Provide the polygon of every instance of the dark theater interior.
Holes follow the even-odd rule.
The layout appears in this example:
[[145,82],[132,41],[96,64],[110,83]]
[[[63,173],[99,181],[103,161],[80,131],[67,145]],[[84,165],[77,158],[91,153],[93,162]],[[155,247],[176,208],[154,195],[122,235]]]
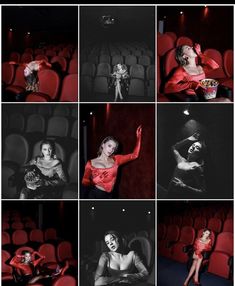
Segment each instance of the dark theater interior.
[[103,252],[108,251],[108,249],[104,241],[104,235],[106,231],[113,230],[117,231],[121,236],[130,249],[136,251],[143,261],[149,272],[149,276],[147,281],[140,283],[135,283],[132,285],[143,285],[150,286],[155,285],[154,281],[155,269],[155,217],[155,206],[154,202],[146,201],[110,201],[108,204],[103,201],[83,201],[80,205],[80,240],[80,255],[81,259],[80,276],[80,280],[82,284],[87,286],[94,285],[94,274],[98,264],[99,258]]
[[154,54],[155,46],[155,11],[154,7],[114,6],[99,6],[94,7],[81,7],[80,12],[80,24],[81,28],[80,37],[81,52],[80,56],[81,68],[81,75],[80,79],[81,83],[80,90],[81,101],[92,102],[105,102],[114,101],[114,91],[110,83],[110,75],[113,71],[114,66],[119,63],[126,65],[129,76],[129,86],[123,100],[124,102],[143,101],[141,102],[154,101],[155,71],[155,58]]
[[216,79],[219,83],[218,91],[215,97],[209,99],[205,97],[201,97],[199,101],[213,102],[218,101],[229,102],[233,101],[233,21],[233,6],[222,6],[202,5],[200,6],[160,6],[157,10],[157,46],[156,50],[157,54],[157,71],[158,76],[156,93],[158,93],[158,102],[165,102],[194,101],[193,97],[186,99],[184,91],[172,93],[167,93],[165,87],[167,82],[171,77],[175,70],[178,64],[175,58],[175,54],[176,48],[182,45],[194,46],[195,43],[200,44],[202,54],[207,57],[215,61],[220,67],[210,70],[205,70],[205,78]]
[[[135,160],[120,166],[118,171],[117,180],[113,192],[113,197],[123,199],[142,199],[140,198],[150,199],[155,197],[154,185],[155,163],[155,155],[154,148],[155,140],[154,119],[155,113],[154,106],[147,104],[129,104],[125,105],[121,104],[82,104],[80,107],[80,175],[81,182],[84,174],[85,165],[87,161],[97,157],[97,152],[103,139],[109,136],[115,137],[119,143],[117,154],[128,154],[133,152],[136,142],[136,129],[140,124],[142,127],[142,137],[139,157]],[[87,198],[89,188],[80,184],[80,198]]]
[[157,285],[161,286],[180,285],[196,285],[193,281],[192,276],[188,284],[184,282],[192,266],[193,252],[193,248],[196,252],[197,244],[194,242],[203,235],[202,234],[207,228],[210,232],[211,247],[202,253],[202,262],[199,269],[199,279],[200,285],[215,286],[233,286],[233,218],[233,201],[165,201],[163,200],[158,202],[157,209],[157,215],[158,219],[157,228],[157,250],[158,248],[157,264],[158,272]]
[[[2,102],[46,102],[51,101],[74,102],[78,102],[78,7],[74,6],[6,6],[2,8]],[[44,61],[51,64],[47,66],[43,65],[37,73],[37,79],[39,82],[39,87],[37,90],[27,89],[26,81],[24,73],[24,69],[31,61]]]
[[32,253],[36,252],[45,257],[36,268],[42,273],[43,269],[50,269],[53,271],[60,266],[64,271],[63,275],[41,279],[33,285],[77,285],[78,249],[78,222],[77,220],[78,206],[77,202],[52,201],[48,202],[47,201],[25,201],[20,204],[16,201],[6,201],[2,202],[2,285],[30,285],[19,280],[19,276],[20,272],[17,272],[17,265],[12,267],[10,263],[15,255],[20,255],[25,251]]
[[[177,163],[174,157],[172,146],[198,131],[205,144],[204,161],[204,172],[206,188],[205,195],[201,194],[201,198],[210,198],[233,199],[233,106],[225,104],[208,105],[202,104],[182,104],[158,105],[158,149],[157,153],[158,163],[158,191],[158,198],[164,198],[164,191],[161,193],[161,185],[167,191],[175,167]],[[180,149],[180,153],[185,159],[187,156],[187,152],[189,145],[188,143]]]

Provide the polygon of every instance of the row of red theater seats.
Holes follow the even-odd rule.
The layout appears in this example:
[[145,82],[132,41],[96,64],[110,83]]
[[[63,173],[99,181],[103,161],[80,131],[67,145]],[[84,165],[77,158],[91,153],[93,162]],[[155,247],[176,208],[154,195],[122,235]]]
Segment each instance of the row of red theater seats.
[[[110,64],[108,63],[100,63],[97,65],[93,64],[95,63],[86,62],[82,64],[81,72],[81,76],[91,76],[89,77],[101,76],[110,77],[110,76],[112,72],[112,68]],[[138,64],[137,64],[130,65],[129,70],[130,77],[133,79],[136,78],[136,79],[149,80],[155,80],[155,67],[154,65],[150,65],[145,68],[143,65]]]
[[[38,76],[40,84],[38,92],[33,92],[26,96],[25,102],[46,102],[55,101],[74,102],[78,102],[78,74],[69,74],[65,76],[62,80],[59,74],[53,70],[45,69],[38,72]],[[2,93],[3,101],[8,101],[7,94],[15,94],[15,96],[19,94],[24,94],[26,86],[24,75],[24,66],[18,66],[15,72],[13,66],[4,62],[3,67],[5,71],[3,76],[7,78],[7,81],[5,78],[5,87]],[[11,82],[11,84],[7,83]]]
[[[178,225],[171,225],[167,227],[167,231],[166,235],[164,239],[158,240],[158,255],[166,257],[177,261],[182,263],[186,263],[189,258],[188,253],[186,250],[190,245],[193,246],[197,238],[200,238],[204,230],[205,229],[201,229],[197,231],[191,226],[185,226],[180,229]],[[213,231],[211,231],[211,235],[212,247],[211,254],[208,263],[208,272],[218,275],[225,278],[230,278],[231,268],[230,261],[233,255],[233,232],[222,232],[217,235],[217,237]],[[220,265],[218,268],[218,264]]]
[[32,114],[26,117],[21,113],[13,113],[8,116],[5,113],[3,121],[4,123],[3,131],[3,135],[7,134],[16,133],[20,133],[23,135],[28,135],[36,133],[41,135],[42,138],[49,137],[58,137],[65,138],[78,139],[78,120],[73,118],[74,119],[69,119],[64,116],[53,116],[46,118],[39,114]]
[[126,64],[128,66],[136,64],[139,64],[145,66],[150,66],[150,65],[155,63],[154,60],[154,58],[148,55],[144,55],[138,56],[129,54],[124,56],[123,55],[115,54],[111,56],[106,54],[98,55],[91,54],[86,57],[81,58],[80,60],[82,63],[86,62],[95,63],[93,64],[103,63],[107,63],[113,65],[113,66],[119,63],[124,64]]
[[[3,108],[2,112],[3,118],[6,114],[15,113],[20,113],[24,114],[25,118],[25,119],[30,115],[34,114],[38,114],[46,118],[48,118],[54,116],[63,116],[69,118],[73,120],[78,118],[78,104],[69,103],[67,104],[29,104],[13,105],[12,104],[10,109],[8,109],[9,105],[4,105]],[[8,121],[4,123],[8,124]]]

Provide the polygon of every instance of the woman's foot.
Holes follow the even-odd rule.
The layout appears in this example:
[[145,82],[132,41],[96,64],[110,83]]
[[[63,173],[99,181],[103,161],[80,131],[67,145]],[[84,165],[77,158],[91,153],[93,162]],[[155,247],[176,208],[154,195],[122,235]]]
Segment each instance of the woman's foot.
[[195,285],[199,285],[197,286],[201,285],[199,281],[197,281],[194,277],[193,280],[193,284]]

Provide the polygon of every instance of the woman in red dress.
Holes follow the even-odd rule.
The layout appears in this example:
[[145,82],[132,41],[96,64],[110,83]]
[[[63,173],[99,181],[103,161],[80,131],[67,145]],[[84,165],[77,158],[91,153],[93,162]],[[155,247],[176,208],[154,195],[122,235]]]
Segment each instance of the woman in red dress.
[[113,137],[109,136],[104,139],[101,144],[98,153],[98,157],[88,161],[85,167],[84,175],[81,183],[85,186],[91,186],[91,190],[89,194],[90,199],[112,199],[112,191],[114,187],[116,181],[118,168],[121,165],[138,158],[141,146],[142,128],[143,127],[139,126],[136,131],[136,145],[132,153],[125,155],[114,155],[118,147],[118,143]]
[[194,274],[193,281],[194,285],[200,285],[199,280],[199,273],[200,267],[202,263],[203,259],[203,257],[202,253],[206,251],[210,251],[212,247],[212,242],[210,237],[211,233],[212,232],[208,229],[205,229],[203,232],[201,237],[196,239],[194,245],[193,262],[188,275],[183,285],[186,286],[188,286],[188,284],[193,274]]
[[[185,100],[187,97],[189,101],[198,101],[197,94],[200,88],[203,88],[201,84],[200,85],[200,80],[205,79],[206,75],[205,76],[206,72],[210,70],[219,68],[219,65],[213,60],[204,55],[201,51],[201,48],[199,44],[195,44],[193,48],[187,45],[178,46],[176,49],[176,59],[179,64],[179,66],[171,77],[166,83],[164,92],[173,94],[183,92],[185,95]],[[200,64],[196,64],[196,58],[199,58]]]

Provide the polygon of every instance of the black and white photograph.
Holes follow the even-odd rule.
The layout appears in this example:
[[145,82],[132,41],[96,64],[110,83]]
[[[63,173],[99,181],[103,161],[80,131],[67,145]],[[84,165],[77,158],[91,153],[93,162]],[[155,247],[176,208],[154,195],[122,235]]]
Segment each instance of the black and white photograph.
[[221,104],[206,105],[204,104],[159,104],[157,120],[158,126],[157,130],[158,134],[157,165],[158,178],[157,187],[157,197],[160,199],[164,198],[173,199],[191,199],[195,198],[200,199],[233,199],[233,183],[233,105]]
[[78,201],[39,201],[2,201],[2,276],[2,281],[1,285],[8,286],[44,285],[49,286],[67,285],[72,286],[77,285],[78,269]]
[[130,202],[126,201],[121,202],[117,201],[108,202],[104,201],[82,201],[80,205],[80,281],[81,285],[91,286],[96,285],[122,285],[151,286],[155,286],[155,201],[134,201]]
[[80,77],[80,102],[155,102],[155,6],[80,6],[80,46],[81,50],[80,57],[81,70]]
[[78,108],[77,104],[56,104],[52,105],[38,104],[4,104],[2,107],[2,122],[4,122],[2,130],[2,198],[7,199],[78,199],[78,149]]
[[162,286],[183,285],[181,286],[196,285],[219,286],[232,286],[233,284],[233,224],[233,201],[208,201],[203,200],[199,201],[158,201],[157,206],[157,215],[158,219],[157,226],[157,262],[158,268],[157,285]]

